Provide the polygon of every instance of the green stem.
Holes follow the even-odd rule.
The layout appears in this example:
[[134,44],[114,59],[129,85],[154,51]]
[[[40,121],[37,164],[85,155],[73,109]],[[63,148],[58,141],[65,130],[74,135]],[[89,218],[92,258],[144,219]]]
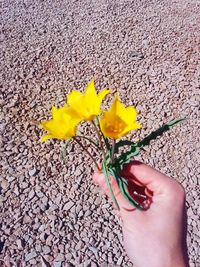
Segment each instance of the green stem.
[[92,155],[82,144],[76,137],[73,137],[73,138],[79,145],[88,155],[92,160],[93,161],[95,165],[98,170],[98,171],[102,171],[101,170],[98,165],[96,161]]
[[112,199],[118,210],[120,210],[119,204],[118,203],[116,199],[113,191],[112,188],[111,184],[110,184],[108,171],[106,163],[103,161],[103,169],[106,182],[108,188],[111,195]]
[[116,142],[113,138],[112,143],[112,147],[111,160],[111,164],[115,163],[114,162],[114,158],[115,154],[114,155],[115,149],[115,144]]
[[92,125],[93,124],[98,137],[100,146],[104,157],[104,159],[106,155],[105,152],[104,148],[101,138],[101,134],[100,136],[99,130],[96,125],[94,121],[92,121]]
[[[107,140],[104,136],[100,128],[101,127],[99,127],[100,131],[101,134],[105,144],[107,151],[107,153],[110,149],[110,148],[109,144]],[[99,126],[100,124],[99,119],[97,116],[96,118],[98,125]]]

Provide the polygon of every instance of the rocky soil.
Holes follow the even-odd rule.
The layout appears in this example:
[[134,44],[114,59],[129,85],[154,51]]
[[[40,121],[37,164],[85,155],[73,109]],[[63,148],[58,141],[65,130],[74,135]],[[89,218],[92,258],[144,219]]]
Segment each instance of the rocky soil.
[[113,210],[112,205],[92,182],[93,164],[77,146],[70,146],[70,154],[63,163],[60,158],[61,142],[53,141],[41,145],[39,141],[42,132],[38,127],[39,121],[49,118],[51,105],[63,103],[68,92],[73,89],[83,90],[91,78],[95,79],[98,90],[108,87],[119,91],[121,98],[126,105],[136,105],[143,128],[137,135],[141,137],[173,118],[187,116],[188,120],[177,126],[149,146],[138,158],[179,181],[185,188],[187,194],[188,222],[188,246],[191,267],[200,267],[200,253],[199,249],[200,235],[199,205],[200,153],[199,131],[200,43],[200,2],[196,0],[174,1],[150,0],[121,0],[117,1],[105,0],[94,1],[84,0],[58,1],[22,0],[2,0],[1,5],[0,57],[1,61],[0,130],[0,164],[1,168],[0,187],[0,266],[38,266],[43,267],[94,266],[134,266],[129,260],[123,248],[121,227],[118,219]]

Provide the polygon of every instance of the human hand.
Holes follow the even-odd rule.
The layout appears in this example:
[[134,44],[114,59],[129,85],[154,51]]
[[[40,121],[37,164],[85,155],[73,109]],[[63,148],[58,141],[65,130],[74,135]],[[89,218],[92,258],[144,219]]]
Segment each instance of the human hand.
[[[113,177],[109,177],[113,190],[115,196],[120,208],[119,215],[122,220],[122,226],[124,242],[124,246],[127,254],[136,267],[184,267],[189,266],[188,264],[186,242],[186,224],[185,201],[185,193],[183,188],[179,183],[156,170],[138,161],[134,161],[125,166],[121,174],[124,178],[128,180],[129,186],[129,190],[133,191],[137,188],[142,188],[148,198],[145,202],[148,207],[145,211],[134,209],[121,193],[116,182]],[[109,191],[106,185],[105,179],[103,174],[97,171],[92,178],[104,191],[110,197]]]

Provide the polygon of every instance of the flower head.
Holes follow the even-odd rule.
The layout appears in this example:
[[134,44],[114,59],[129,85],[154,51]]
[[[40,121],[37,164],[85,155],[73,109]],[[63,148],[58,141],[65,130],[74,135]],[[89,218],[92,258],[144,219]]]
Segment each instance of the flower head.
[[63,140],[67,140],[74,136],[76,133],[76,127],[79,121],[71,117],[67,112],[68,108],[66,104],[62,107],[57,109],[54,105],[52,108],[52,116],[53,118],[51,120],[42,122],[41,125],[48,133],[49,134],[44,135],[41,140],[42,143],[46,141],[48,139],[54,138]]
[[103,99],[103,98],[111,91],[106,89],[102,90],[99,94],[97,94],[95,89],[94,80],[93,80],[87,85],[84,95],[80,92],[75,90],[70,93],[67,98],[67,102],[69,106],[68,112],[71,116],[80,120],[92,120],[101,113],[100,107]]
[[105,137],[111,138],[113,139],[117,139],[125,135],[129,132],[133,130],[141,128],[140,124],[136,122],[136,118],[137,112],[135,108],[133,107],[128,107],[126,108],[121,102],[117,95],[109,110],[104,112],[101,118],[100,119],[100,124],[101,130]]

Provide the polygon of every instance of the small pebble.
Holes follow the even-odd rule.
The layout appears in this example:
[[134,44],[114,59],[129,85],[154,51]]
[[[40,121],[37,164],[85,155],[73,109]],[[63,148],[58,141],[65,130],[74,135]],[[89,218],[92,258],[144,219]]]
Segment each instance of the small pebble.
[[37,256],[37,253],[34,251],[25,255],[25,260],[26,262],[29,261]]

